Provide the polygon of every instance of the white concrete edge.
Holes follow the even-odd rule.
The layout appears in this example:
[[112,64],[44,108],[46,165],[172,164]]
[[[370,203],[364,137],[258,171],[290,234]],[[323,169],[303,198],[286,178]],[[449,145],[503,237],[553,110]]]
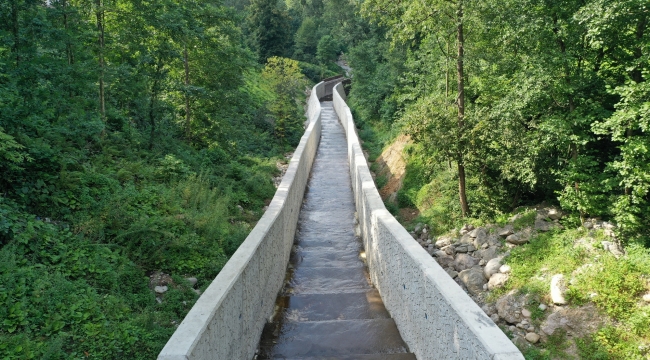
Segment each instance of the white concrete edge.
[[[334,88],[333,93],[334,108],[346,131],[350,163],[355,169],[351,172],[351,176],[359,176],[361,181],[361,189],[357,189],[357,179],[352,179],[358,211],[360,211],[358,201],[361,196],[367,200],[370,209],[363,209],[371,212],[371,218],[381,222],[390,232],[407,254],[418,266],[429,282],[435,286],[462,320],[465,325],[470,328],[487,352],[491,354],[493,359],[506,360],[523,359],[523,355],[501,330],[463,290],[458,286],[440,266],[412,237],[385,207],[371,176],[369,168],[361,147],[351,112],[339,92],[343,92],[342,84],[338,83]],[[370,224],[362,224],[363,245],[367,246],[367,234]],[[417,348],[408,343],[408,339],[404,339],[411,348]],[[402,321],[395,319],[398,327]],[[360,223],[363,218],[360,213],[359,218]]]
[[[296,176],[297,171],[304,154],[305,148],[317,126],[316,133],[320,134],[320,118],[321,108],[317,93],[323,93],[324,85],[322,81],[313,87],[309,102],[309,124],[292,157],[286,172],[268,208],[251,232],[190,310],[158,356],[157,360],[188,360],[192,351],[201,338],[227,294],[237,281],[251,259],[257,252],[258,248],[271,227],[277,220],[286,203],[287,196]],[[269,314],[260,314],[260,316],[266,318]],[[276,301],[274,297],[271,301]]]

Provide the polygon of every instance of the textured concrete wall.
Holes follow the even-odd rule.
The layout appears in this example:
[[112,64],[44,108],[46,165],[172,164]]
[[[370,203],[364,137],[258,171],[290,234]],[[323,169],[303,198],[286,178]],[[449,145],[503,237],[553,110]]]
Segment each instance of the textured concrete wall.
[[345,96],[341,83],[335,87],[333,96],[334,106],[347,134],[351,176],[360,228],[371,278],[380,293],[385,305],[394,319],[403,338],[418,359],[523,359],[522,354],[506,336],[395,219],[386,209],[372,179],[368,165],[362,151],[350,111],[341,94]]
[[158,356],[158,360],[252,359],[259,341],[264,324],[274,310],[276,297],[282,286],[291,249],[304,192],[321,135],[320,104],[318,98],[324,95],[324,83],[320,82],[313,88],[308,104],[309,124],[291,160],[286,173],[268,209],[252,231],[193,307]]

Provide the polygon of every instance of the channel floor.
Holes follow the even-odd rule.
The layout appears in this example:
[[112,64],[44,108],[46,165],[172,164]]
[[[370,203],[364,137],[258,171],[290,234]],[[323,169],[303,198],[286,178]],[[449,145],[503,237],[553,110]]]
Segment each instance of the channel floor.
[[350,182],[345,133],[336,115],[331,101],[322,101],[322,131],[320,143],[304,198],[286,280],[285,285],[277,299],[278,312],[264,328],[256,358],[267,359],[415,360],[401,337],[394,321],[384,306],[378,291],[371,284],[366,267],[361,257],[363,248],[359,238],[355,236],[354,200]]

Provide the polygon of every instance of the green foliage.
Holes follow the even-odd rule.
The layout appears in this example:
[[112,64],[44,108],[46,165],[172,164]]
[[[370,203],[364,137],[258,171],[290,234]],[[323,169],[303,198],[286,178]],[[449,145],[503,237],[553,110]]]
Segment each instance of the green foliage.
[[609,315],[617,319],[621,319],[630,316],[631,311],[635,306],[638,297],[645,288],[644,284],[642,280],[643,270],[634,263],[626,259],[617,259],[612,256],[603,256],[596,264],[596,271],[589,271],[578,277],[578,281],[574,286],[576,290],[584,294],[591,291],[597,294],[591,299],[598,307],[602,309]]
[[302,129],[303,117],[301,112],[303,100],[303,90],[307,84],[302,76],[298,61],[286,58],[272,57],[269,58],[262,75],[275,96],[273,100],[269,102],[268,107],[271,116],[274,129],[274,135],[283,142],[288,142],[291,146],[296,146],[302,134]]
[[305,62],[299,62],[300,69],[302,74],[313,83],[319,83],[322,79],[335,76],[341,74],[341,70],[340,68],[335,71],[331,70],[325,66],[321,65],[317,65]]
[[535,221],[537,214],[536,210],[528,210],[523,212],[516,215],[514,220],[512,223],[514,230],[519,230],[533,225]]
[[[426,157],[438,163],[449,162],[454,168],[459,163],[465,167],[469,202],[476,218],[492,218],[521,206],[544,201],[561,204],[565,210],[576,213],[581,218],[597,216],[614,219],[626,241],[650,244],[647,232],[648,192],[647,166],[648,70],[648,35],[647,4],[636,0],[609,1],[599,0],[567,4],[527,1],[523,3],[510,1],[473,3],[435,1],[425,4],[414,1],[398,2],[371,0],[361,4],[361,13],[370,23],[347,54],[354,72],[350,101],[361,121],[378,120],[397,122],[422,149]],[[463,77],[464,93],[460,94],[457,87],[457,25],[462,23],[464,31],[464,73]],[[457,105],[461,96],[465,99],[463,120],[459,122]],[[408,197],[401,197],[407,205]]]
[[325,35],[318,41],[316,57],[319,62],[324,64],[325,63],[336,61],[341,50],[341,45],[330,35]]
[[[189,1],[132,2],[120,1],[89,3],[62,1],[0,1],[0,194],[0,358],[49,358],[154,359],[198,297],[182,278],[194,275],[203,288],[216,276],[247,235],[275,190],[271,178],[278,175],[276,164],[302,133],[302,95],[306,85],[295,62],[285,61],[261,70],[239,26],[245,16],[215,2]],[[292,34],[285,33],[287,14],[277,3],[271,3],[276,13],[252,12],[250,19],[260,27],[269,21],[277,31],[262,33],[260,51],[289,53]],[[148,274],[161,271],[171,275],[175,281],[159,305],[149,283]]]
[[247,10],[249,14],[248,21],[259,57],[259,62],[264,63],[271,57],[280,57],[289,55],[292,42],[291,35],[291,19],[287,9],[283,7],[283,3],[276,0],[252,0]]
[[609,360],[610,356],[606,350],[597,342],[593,340],[592,336],[588,336],[581,339],[576,339],[576,343],[578,351],[578,356],[583,359],[605,360]]

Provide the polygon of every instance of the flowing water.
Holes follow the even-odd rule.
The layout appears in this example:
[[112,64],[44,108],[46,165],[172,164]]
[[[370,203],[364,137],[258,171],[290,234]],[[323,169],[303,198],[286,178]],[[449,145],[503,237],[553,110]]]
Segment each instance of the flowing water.
[[355,209],[349,173],[346,142],[344,130],[338,120],[331,101],[322,101],[322,136],[303,201],[286,283],[277,300],[279,310],[265,327],[260,343],[257,359],[347,359],[372,360],[377,359],[398,360],[415,359],[403,341],[393,320],[385,308],[377,290],[372,286],[364,263],[362,243],[355,235]]

